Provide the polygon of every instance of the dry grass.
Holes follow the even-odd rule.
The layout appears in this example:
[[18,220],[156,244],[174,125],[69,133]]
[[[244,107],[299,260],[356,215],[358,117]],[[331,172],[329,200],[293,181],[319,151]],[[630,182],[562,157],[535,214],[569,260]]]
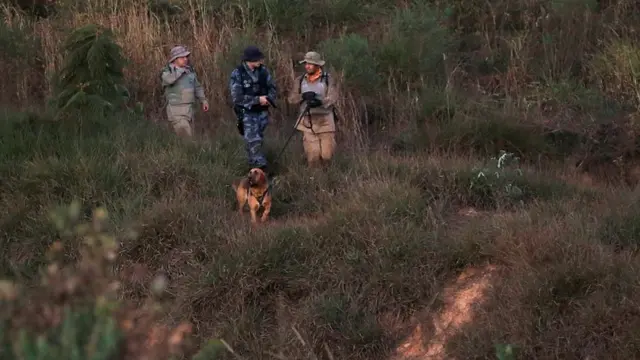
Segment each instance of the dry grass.
[[[147,3],[92,0],[81,6],[59,2],[57,15],[37,20],[10,7],[2,7],[0,46],[6,76],[0,78],[0,99],[5,108],[38,109],[34,113],[3,111],[0,124],[0,274],[29,284],[44,261],[44,251],[60,235],[43,221],[49,207],[78,198],[88,210],[99,203],[111,211],[113,230],[122,242],[116,275],[123,281],[122,298],[135,303],[148,296],[150,282],[159,272],[169,279],[163,322],[173,326],[186,319],[192,323],[197,346],[213,338],[224,338],[226,351],[215,358],[288,359],[388,359],[420,321],[425,349],[434,336],[445,336],[434,322],[439,310],[448,309],[447,285],[470,267],[492,264],[500,269],[469,322],[447,335],[446,358],[495,359],[495,343],[515,344],[522,358],[638,358],[637,279],[638,219],[635,151],[637,107],[637,14],[625,0],[590,10],[581,2],[522,2],[446,1],[433,5],[354,1],[294,2],[188,0],[179,2],[183,12],[166,18]],[[234,133],[226,84],[244,44],[260,44],[284,96],[293,79],[292,63],[310,48],[325,53],[345,94],[341,102],[340,153],[328,172],[307,170],[302,163],[300,141],[294,141],[280,164],[281,176],[274,192],[273,224],[254,231],[234,213],[231,180],[245,173],[242,142]],[[87,115],[74,122],[52,122],[40,110],[53,88],[51,75],[65,60],[59,49],[69,30],[91,22],[113,28],[128,60],[127,83],[136,100],[144,103],[146,121],[121,114],[104,120]],[[197,118],[202,135],[195,142],[183,143],[153,123],[163,121],[158,73],[171,46],[180,43],[192,48],[195,66],[212,104],[212,114]],[[280,101],[266,139],[270,159],[284,143],[293,111]],[[521,157],[523,174],[504,168],[484,183],[477,174],[503,148]],[[169,329],[146,327],[138,335],[146,341],[155,331],[166,338]],[[68,243],[68,259],[76,259],[75,242]],[[138,236],[127,236],[130,227]]]

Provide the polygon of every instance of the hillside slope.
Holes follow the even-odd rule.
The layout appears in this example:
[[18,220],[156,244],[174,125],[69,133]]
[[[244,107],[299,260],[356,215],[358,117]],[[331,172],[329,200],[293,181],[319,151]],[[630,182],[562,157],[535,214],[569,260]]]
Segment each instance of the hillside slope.
[[[296,144],[284,161],[281,179],[275,190],[274,223],[254,231],[234,211],[230,181],[243,173],[241,144],[228,127],[219,137],[184,143],[139,119],[111,119],[105,122],[83,119],[82,125],[53,123],[33,116],[13,114],[4,117],[0,137],[3,177],[0,192],[3,203],[0,230],[3,240],[2,275],[29,277],[57,234],[44,221],[49,208],[77,197],[86,205],[103,204],[112,214],[116,233],[123,239],[119,268],[124,275],[143,267],[143,280],[125,279],[125,296],[135,298],[148,292],[143,285],[162,272],[170,279],[170,309],[167,321],[192,320],[199,338],[222,337],[239,353],[250,358],[271,358],[264,353],[283,353],[292,358],[306,358],[305,349],[295,338],[294,327],[318,354],[326,343],[336,358],[385,359],[403,342],[415,323],[411,316],[422,314],[424,336],[427,343],[434,330],[428,318],[445,305],[444,287],[465,268],[493,264],[500,268],[470,324],[464,325],[445,347],[449,355],[459,358],[493,358],[495,343],[511,343],[522,348],[522,358],[575,358],[594,357],[633,358],[637,353],[635,302],[640,295],[636,287],[638,259],[630,255],[638,212],[635,193],[587,188],[563,182],[558,171],[531,169],[521,177],[503,169],[504,180],[469,186],[474,174],[471,167],[484,163],[480,160],[421,154],[400,157],[376,152],[367,157],[341,155],[328,173],[312,172],[304,168]],[[501,190],[510,183],[524,190],[519,197]],[[131,225],[138,238],[126,240]],[[283,143],[280,139],[269,143],[271,151]]]
[[[196,338],[191,353],[211,339],[225,339],[227,351],[201,358],[300,359],[312,358],[405,360],[437,353],[445,359],[496,359],[496,345],[513,344],[522,359],[631,359],[640,357],[637,260],[638,240],[638,136],[640,49],[637,28],[640,11],[633,1],[487,1],[269,0],[203,0],[132,2],[96,0],[48,2],[48,16],[1,5],[0,60],[5,70],[0,82],[0,277],[13,279],[28,290],[40,274],[60,275],[57,265],[83,260],[81,236],[69,236],[46,221],[51,209],[79,199],[81,208],[68,210],[95,227],[90,209],[100,206],[110,214],[111,231],[121,243],[115,266],[107,265],[122,282],[117,304],[138,305],[149,313],[146,296],[159,291],[164,295],[161,320],[172,327],[189,320]],[[286,94],[298,69],[292,67],[308,49],[322,51],[341,90],[338,157],[326,172],[306,169],[299,138],[294,138],[279,165],[272,222],[254,231],[235,211],[230,182],[246,173],[243,144],[236,134],[228,100],[227,79],[244,46],[257,43],[264,51],[282,96]],[[54,122],[44,109],[56,91],[55,75],[70,58],[61,49],[70,31],[86,24],[98,24],[113,30],[128,62],[124,79],[134,101],[143,105],[144,116],[118,113],[104,118],[93,112]],[[88,268],[85,274],[89,295],[66,296],[78,283],[55,282],[31,289],[45,310],[36,314],[25,301],[22,315],[13,317],[14,306],[0,306],[14,328],[42,331],[46,319],[59,326],[65,310],[90,297],[89,319],[80,316],[78,328],[49,326],[51,343],[77,350],[68,338],[89,337],[85,351],[92,352],[96,343],[114,345],[111,355],[139,359],[134,348],[159,342],[161,329],[104,309],[103,297],[91,287],[104,285]],[[210,99],[211,113],[197,117],[197,140],[181,141],[163,129],[164,116],[158,76],[170,47],[180,42],[192,49],[194,65]],[[295,112],[281,97],[266,138],[271,161],[284,144]],[[0,353],[12,345],[29,348],[17,332],[3,333]],[[110,335],[98,324],[96,332],[83,331],[97,318],[112,328]],[[6,282],[0,282],[0,302],[11,295]],[[496,156],[508,161],[515,154],[520,162],[498,167]],[[48,262],[52,247],[62,258],[54,267]],[[155,358],[169,354],[164,348],[154,348]],[[180,343],[182,333],[168,340]]]

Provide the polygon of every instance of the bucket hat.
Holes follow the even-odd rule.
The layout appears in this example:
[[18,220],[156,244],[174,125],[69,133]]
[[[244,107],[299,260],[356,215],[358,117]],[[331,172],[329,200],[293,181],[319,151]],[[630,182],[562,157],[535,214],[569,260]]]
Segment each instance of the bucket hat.
[[175,60],[180,57],[185,57],[190,55],[190,51],[189,51],[183,46],[176,46],[172,48],[170,52],[169,63],[173,62]]
[[307,63],[316,65],[320,66],[324,66],[325,62],[322,58],[322,57],[319,53],[312,51],[305,53],[304,59],[298,63],[303,64]]

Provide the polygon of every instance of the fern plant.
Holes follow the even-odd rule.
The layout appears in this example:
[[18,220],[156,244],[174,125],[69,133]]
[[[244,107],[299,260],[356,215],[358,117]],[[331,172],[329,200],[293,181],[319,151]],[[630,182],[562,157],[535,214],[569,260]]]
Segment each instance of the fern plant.
[[124,84],[124,76],[123,69],[127,62],[122,53],[122,49],[115,41],[111,31],[94,24],[90,24],[74,30],[66,40],[64,45],[65,61],[63,67],[55,80],[56,87],[55,91],[54,106],[62,114],[74,110],[98,112],[102,113],[115,111],[123,108],[129,100],[129,93]]

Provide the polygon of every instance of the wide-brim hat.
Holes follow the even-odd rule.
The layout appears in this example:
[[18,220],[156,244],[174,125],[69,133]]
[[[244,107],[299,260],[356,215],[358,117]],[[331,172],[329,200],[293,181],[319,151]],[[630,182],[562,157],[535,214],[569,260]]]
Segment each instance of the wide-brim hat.
[[183,46],[176,46],[172,48],[170,52],[170,56],[168,62],[170,63],[177,59],[177,58],[190,56],[188,55],[192,54]]
[[264,59],[264,55],[257,46],[249,46],[245,48],[243,52],[243,56],[242,60],[251,62],[258,61]]
[[310,51],[305,54],[304,59],[299,62],[301,64],[305,64],[307,63],[316,65],[320,66],[324,66],[325,62],[320,54],[316,52]]

